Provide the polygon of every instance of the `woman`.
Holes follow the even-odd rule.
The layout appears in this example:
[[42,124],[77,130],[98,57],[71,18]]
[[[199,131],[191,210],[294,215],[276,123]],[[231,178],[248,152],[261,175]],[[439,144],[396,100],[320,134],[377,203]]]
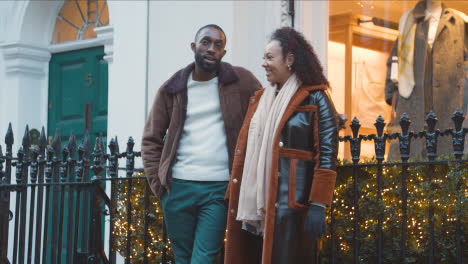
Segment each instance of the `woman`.
[[260,263],[266,264],[275,263],[313,263],[317,258],[317,242],[326,232],[325,206],[331,204],[336,175],[335,167],[338,144],[337,126],[334,107],[327,92],[328,82],[321,66],[311,46],[301,34],[290,28],[282,28],[275,31],[265,49],[263,66],[270,86],[256,93],[251,99],[248,111],[238,138],[230,181],[226,197],[229,201],[228,225],[225,258],[225,264]]

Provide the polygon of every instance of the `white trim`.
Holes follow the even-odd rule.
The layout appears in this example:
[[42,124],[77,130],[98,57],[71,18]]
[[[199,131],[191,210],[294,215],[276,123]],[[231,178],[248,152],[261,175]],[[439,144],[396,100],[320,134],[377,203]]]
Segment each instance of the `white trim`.
[[95,47],[104,46],[104,40],[99,38],[91,38],[93,39],[88,39],[82,40],[72,41],[56,44],[52,44],[48,47],[49,51],[53,54],[63,52],[71,51],[89,48]]
[[295,28],[300,30],[313,47],[319,60],[322,64],[324,75],[327,76],[328,50],[329,26],[329,2],[326,0],[319,0],[313,1],[301,0],[297,2],[298,6],[296,6],[296,20]]
[[103,27],[98,27],[94,28],[95,33],[96,31],[97,37],[95,38],[82,40],[72,41],[56,44],[51,44],[48,48],[51,54],[71,51],[89,48],[104,46],[104,50],[105,54],[104,59],[109,63],[113,63],[113,50],[114,30],[113,26],[107,26]]
[[95,33],[97,34],[97,38],[101,40],[104,46],[104,50],[105,54],[104,58],[109,64],[113,62],[114,39],[114,27],[110,25],[109,26],[99,27],[94,28]]
[[5,62],[5,73],[17,73],[30,74],[38,76],[42,76],[46,74],[44,67],[49,62],[51,55],[49,51],[45,48],[17,42],[15,43],[8,43],[0,45],[0,48],[3,49],[3,53]]
[[291,17],[289,13],[289,1],[285,0],[281,0],[281,5],[280,22],[281,20],[280,25],[282,27],[290,27],[292,26],[292,22]]

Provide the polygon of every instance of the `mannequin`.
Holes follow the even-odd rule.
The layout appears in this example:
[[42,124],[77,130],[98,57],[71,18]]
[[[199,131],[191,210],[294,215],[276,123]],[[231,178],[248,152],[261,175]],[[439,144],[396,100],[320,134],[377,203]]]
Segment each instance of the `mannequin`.
[[[465,74],[465,65],[468,65],[467,26],[467,16],[459,11],[448,8],[439,0],[426,0],[418,3],[414,8],[403,15],[400,20],[399,35],[392,49],[390,57],[387,63],[388,69],[385,91],[387,104],[391,104],[396,114],[396,119],[393,125],[393,129],[399,129],[398,120],[406,112],[412,121],[410,131],[422,131],[425,127],[425,119],[429,111],[433,110],[438,118],[436,129],[445,129],[454,127],[451,118],[456,109],[466,109],[464,98],[466,89]],[[418,157],[423,158],[427,156],[424,139],[413,139],[410,150],[410,157],[414,158]],[[450,137],[438,137],[437,154],[442,155],[453,153],[452,141]],[[395,160],[399,158],[399,146],[398,141],[392,141],[389,152],[389,158]]]
[[442,1],[440,0],[426,0],[426,10],[430,12],[430,13],[434,13],[435,11],[442,10]]

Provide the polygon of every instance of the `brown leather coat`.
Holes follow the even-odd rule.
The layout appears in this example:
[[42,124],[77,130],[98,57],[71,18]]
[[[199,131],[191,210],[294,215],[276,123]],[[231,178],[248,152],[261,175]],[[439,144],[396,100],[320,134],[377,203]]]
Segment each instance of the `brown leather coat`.
[[[268,196],[267,200],[265,230],[263,242],[262,264],[279,263],[311,263],[314,252],[310,250],[298,251],[289,245],[296,243],[305,249],[304,244],[300,242],[304,236],[303,227],[299,224],[304,218],[309,202],[314,201],[331,205],[336,176],[335,167],[338,145],[338,136],[335,109],[326,91],[327,85],[302,86],[292,98],[284,114],[274,138],[272,167],[268,185]],[[263,91],[259,91],[251,99],[249,108],[237,142],[231,178],[226,197],[229,201],[229,206],[225,260],[225,264],[240,264],[257,263],[258,252],[255,245],[259,240],[241,228],[242,223],[236,220],[239,195],[246,149],[249,126]],[[297,256],[298,252],[305,252],[311,256]]]
[[[180,138],[183,130],[187,109],[187,87],[188,77],[195,67],[194,62],[176,73],[160,87],[154,101],[145,126],[142,139],[142,156],[145,173],[153,193],[160,198],[165,191],[170,191],[171,179],[171,171]],[[247,110],[249,97],[256,91],[261,89],[261,85],[251,73],[242,67],[233,67],[228,63],[222,62],[218,72],[220,105],[226,134],[229,156],[229,166],[231,170],[236,140]]]

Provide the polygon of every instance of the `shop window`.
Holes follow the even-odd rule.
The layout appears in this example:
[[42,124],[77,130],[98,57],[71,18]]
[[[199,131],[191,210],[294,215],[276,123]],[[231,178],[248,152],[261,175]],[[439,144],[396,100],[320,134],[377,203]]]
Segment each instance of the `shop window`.
[[[465,109],[466,114],[468,100],[463,101],[465,81],[463,71],[468,57],[466,31],[468,23],[468,1],[347,1],[329,1],[329,11],[328,78],[333,89],[332,96],[339,113],[346,113],[350,122],[354,116],[358,118],[362,126],[360,130],[361,135],[375,133],[374,123],[380,114],[388,124],[391,120],[392,104],[406,109],[393,108],[396,112],[394,126],[387,126],[387,132],[397,131],[402,111],[407,112],[413,122],[411,130],[423,130],[425,116],[430,108],[438,115],[440,128],[453,127],[448,114],[452,115],[456,108]],[[403,35],[400,23],[403,15],[411,10],[413,15],[417,6],[422,6],[423,17],[412,17],[415,26],[404,26],[407,33]],[[400,35],[406,37],[406,43],[395,46],[396,64],[395,73],[391,75],[391,67],[387,67],[387,61],[391,60],[392,48]],[[362,157],[374,157],[374,147],[372,142],[363,142]],[[429,22],[423,27],[417,25],[431,18],[430,15],[437,17],[438,21],[433,27],[432,42],[427,40],[431,38]],[[438,90],[443,81],[454,90],[446,95]],[[349,158],[349,143],[340,148],[340,156]],[[401,74],[410,73],[409,81],[401,78]],[[392,97],[400,98],[406,97],[396,105]],[[451,100],[449,105],[445,105],[448,98],[459,97],[459,100]],[[397,89],[394,95],[390,92],[390,85]],[[422,37],[424,41],[415,42],[412,40]],[[342,135],[351,133],[349,127]],[[445,57],[446,51],[453,54]],[[401,54],[412,54],[412,56],[405,56]],[[407,83],[416,83],[411,87]],[[408,62],[405,58],[413,58]],[[394,77],[392,82],[390,77]]]

